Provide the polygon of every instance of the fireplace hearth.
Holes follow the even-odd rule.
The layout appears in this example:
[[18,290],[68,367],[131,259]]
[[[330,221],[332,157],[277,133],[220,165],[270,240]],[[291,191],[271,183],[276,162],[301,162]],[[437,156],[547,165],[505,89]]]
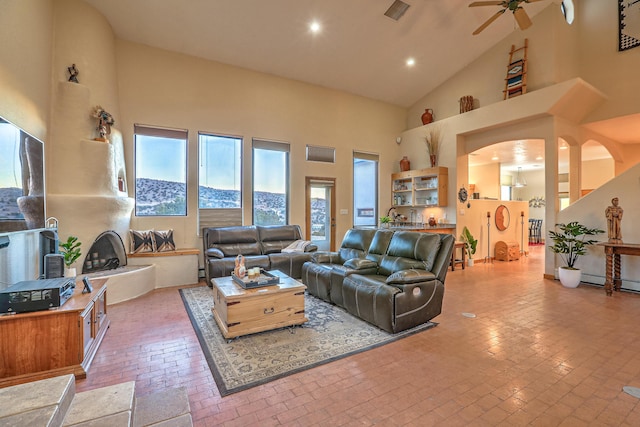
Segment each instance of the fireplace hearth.
[[82,274],[94,273],[95,272],[115,269],[127,265],[127,260],[125,248],[122,239],[119,234],[112,230],[102,233],[98,236],[87,253],[83,265]]

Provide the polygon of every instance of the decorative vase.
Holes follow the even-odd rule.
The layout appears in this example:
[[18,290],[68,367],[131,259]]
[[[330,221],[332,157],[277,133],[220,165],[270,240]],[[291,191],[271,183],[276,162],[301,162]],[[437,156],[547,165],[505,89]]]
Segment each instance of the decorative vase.
[[403,157],[400,161],[400,170],[404,172],[410,170],[410,162],[407,157],[408,156],[403,156]]
[[65,268],[64,273],[64,277],[70,278],[78,276],[77,275],[76,270],[77,269],[73,267],[71,268]]
[[430,159],[431,167],[435,167],[437,164],[437,156],[435,154],[431,154],[430,157]]
[[575,288],[579,285],[581,277],[581,269],[571,269],[563,267],[558,268],[558,275],[561,283],[564,287],[571,288]]
[[435,227],[437,224],[437,222],[434,216],[430,216],[428,220],[428,225],[432,227]]
[[472,258],[468,258],[467,263],[467,264],[469,267],[473,267],[474,263],[474,259]]
[[431,109],[425,109],[425,113],[423,113],[421,117],[423,125],[429,124],[429,123],[433,122],[433,110]]

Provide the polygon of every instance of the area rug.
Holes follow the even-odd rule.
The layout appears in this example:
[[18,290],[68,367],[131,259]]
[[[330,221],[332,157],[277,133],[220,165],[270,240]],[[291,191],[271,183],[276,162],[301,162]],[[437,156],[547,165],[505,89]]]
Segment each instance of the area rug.
[[245,336],[227,341],[222,335],[212,314],[213,296],[210,288],[204,286],[199,287],[179,289],[187,311],[221,395],[225,396],[348,356],[380,346],[436,326],[435,322],[429,322],[412,329],[395,334],[390,334],[355,317],[340,308],[309,295],[305,295],[305,312],[309,321],[301,327],[279,329]]

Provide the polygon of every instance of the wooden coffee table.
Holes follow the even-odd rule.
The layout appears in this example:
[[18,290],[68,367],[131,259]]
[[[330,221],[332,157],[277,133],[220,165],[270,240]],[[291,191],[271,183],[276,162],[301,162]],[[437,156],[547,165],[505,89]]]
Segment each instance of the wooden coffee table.
[[305,307],[304,296],[306,285],[276,270],[268,272],[281,278],[279,284],[252,289],[244,289],[233,281],[231,277],[212,278],[214,304],[212,311],[215,319],[224,337],[228,339],[250,334],[289,326],[300,325],[308,321],[305,315]]

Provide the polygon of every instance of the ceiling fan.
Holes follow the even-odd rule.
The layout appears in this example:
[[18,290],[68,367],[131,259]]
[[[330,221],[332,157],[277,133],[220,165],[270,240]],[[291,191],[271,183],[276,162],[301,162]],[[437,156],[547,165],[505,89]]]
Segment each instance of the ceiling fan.
[[476,1],[469,4],[469,7],[487,6],[500,6],[504,8],[492,16],[484,23],[473,32],[473,35],[477,35],[508,10],[510,10],[513,14],[519,27],[523,30],[529,28],[532,24],[531,20],[524,9],[519,5],[522,3],[531,3],[543,0],[498,0],[494,1]]

